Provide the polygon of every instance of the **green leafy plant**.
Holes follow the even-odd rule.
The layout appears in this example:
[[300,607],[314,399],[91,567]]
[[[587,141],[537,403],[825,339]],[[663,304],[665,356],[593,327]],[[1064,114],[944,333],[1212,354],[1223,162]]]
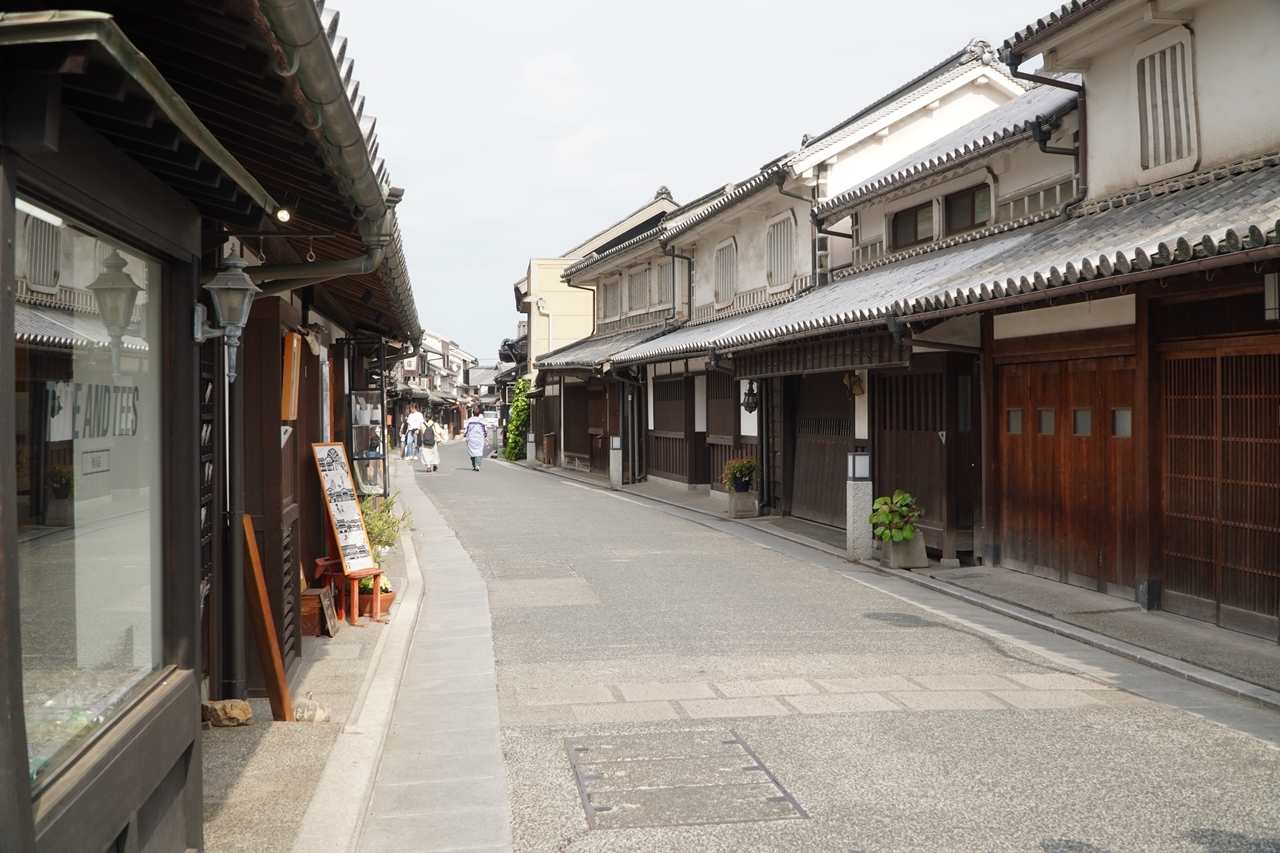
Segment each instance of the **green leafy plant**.
[[504,450],[504,458],[510,461],[518,461],[526,458],[526,435],[529,425],[529,403],[527,397],[530,387],[528,378],[521,378],[515,383],[513,400],[510,408],[509,421],[506,430],[506,444]]
[[60,498],[68,498],[72,496],[74,491],[74,468],[70,465],[51,465],[47,471],[47,479],[56,496]]
[[373,550],[375,559],[380,563],[385,550],[398,544],[402,529],[412,520],[410,511],[396,512],[396,503],[399,493],[398,489],[388,497],[378,500],[372,497],[364,499],[360,502],[361,513],[370,545]]
[[722,473],[722,481],[725,486],[732,488],[735,478],[749,482],[762,469],[759,463],[755,458],[747,457],[741,457],[728,460]]
[[[360,578],[358,586],[360,595],[373,595],[373,581],[372,577]],[[393,592],[393,588],[388,578],[383,574],[380,584],[380,592],[384,594]]]
[[909,541],[915,537],[915,522],[924,515],[924,509],[917,506],[915,498],[910,494],[902,490],[896,490],[891,497],[877,497],[873,504],[873,510],[868,519],[869,523],[875,525],[873,533],[885,542]]

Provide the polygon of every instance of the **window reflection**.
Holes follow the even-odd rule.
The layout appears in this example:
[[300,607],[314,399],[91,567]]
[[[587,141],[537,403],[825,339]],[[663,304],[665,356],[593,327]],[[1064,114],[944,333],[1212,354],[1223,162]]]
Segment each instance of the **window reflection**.
[[[24,199],[17,209],[16,383],[17,495],[24,704],[31,778],[37,782],[101,724],[121,701],[159,665],[160,452],[159,425],[159,362],[150,358],[158,317],[160,264]],[[104,321],[104,312],[118,314],[111,329]]]

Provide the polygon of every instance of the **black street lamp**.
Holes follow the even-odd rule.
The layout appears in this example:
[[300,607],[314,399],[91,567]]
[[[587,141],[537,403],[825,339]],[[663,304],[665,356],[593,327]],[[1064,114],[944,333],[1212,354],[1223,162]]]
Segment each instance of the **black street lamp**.
[[198,343],[217,336],[225,336],[228,353],[228,365],[227,378],[229,383],[234,383],[237,373],[236,363],[240,336],[247,323],[254,296],[261,291],[244,271],[246,263],[242,258],[232,256],[222,260],[220,269],[215,278],[204,286],[212,295],[218,329],[205,324],[204,306],[196,305],[195,338]]
[[758,409],[759,403],[759,399],[754,380],[749,380],[749,384],[748,388],[744,393],[741,402],[741,406],[748,414],[752,414]]

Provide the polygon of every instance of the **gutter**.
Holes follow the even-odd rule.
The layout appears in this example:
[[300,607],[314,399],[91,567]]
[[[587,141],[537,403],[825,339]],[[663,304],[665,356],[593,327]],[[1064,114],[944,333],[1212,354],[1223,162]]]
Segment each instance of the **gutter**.
[[315,0],[258,0],[282,48],[292,53],[291,64],[297,64],[296,78],[302,92],[314,109],[320,132],[331,149],[346,182],[349,196],[356,205],[355,218],[380,221],[389,209],[377,177],[364,134],[350,100],[317,7]]
[[[1079,187],[1075,196],[1061,204],[1058,213],[1063,214],[1086,199],[1088,194],[1087,120],[1086,93],[1082,78],[1081,84],[1072,84],[1056,78],[1020,72],[1018,69],[1024,58],[1023,53],[1015,53],[1007,47],[1000,51],[1001,60],[1006,64],[1014,78],[1074,92],[1077,96],[1076,106],[1079,142],[1076,150]],[[1054,154],[1067,154],[1068,149],[1046,148],[1047,138],[1041,138],[1039,118],[1038,116],[1033,135],[1042,152]],[[1085,10],[1089,14],[1106,3],[1100,3]]]
[[169,85],[150,61],[129,40],[109,14],[85,11],[43,11],[27,13],[0,12],[0,46],[89,41],[98,43],[138,85],[142,87],[171,122],[203,153],[270,215],[282,207],[217,140]]

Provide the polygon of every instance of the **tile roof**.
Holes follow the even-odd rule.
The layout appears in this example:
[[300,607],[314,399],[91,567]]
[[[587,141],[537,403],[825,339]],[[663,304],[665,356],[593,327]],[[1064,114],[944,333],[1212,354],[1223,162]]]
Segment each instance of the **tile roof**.
[[688,231],[726,209],[735,205],[773,184],[786,175],[786,167],[780,158],[765,166],[751,178],[730,188],[726,187],[723,193],[710,202],[681,216],[672,217],[666,225],[662,240],[666,242]]
[[809,160],[901,108],[906,98],[911,95],[914,100],[920,100],[969,72],[976,63],[987,66],[987,71],[1000,75],[1020,88],[1026,84],[1016,80],[997,60],[992,46],[983,39],[972,39],[965,47],[920,75],[904,84],[829,130],[807,140],[801,150],[790,156],[787,164],[794,168],[798,163]]
[[[1038,117],[1054,120],[1075,108],[1077,94],[1071,91],[1040,85],[1011,101],[983,114],[967,124],[932,142],[858,185],[833,197],[816,208],[815,215],[823,221],[841,217],[851,208],[933,172],[949,169],[968,161],[1030,138],[1032,129]],[[1065,75],[1066,82],[1079,83],[1080,75]]]
[[534,360],[535,366],[540,369],[568,369],[579,368],[596,369],[614,357],[618,353],[641,344],[661,335],[671,327],[658,326],[635,330],[631,330],[611,335],[588,338],[539,357]]
[[1119,285],[1131,279],[1180,274],[1179,264],[1262,248],[1280,254],[1280,151],[1144,187],[1112,198],[1088,202],[1065,219],[1052,212],[883,259],[791,302],[753,313],[685,328],[617,354],[615,362],[653,361],[715,349],[724,351],[886,324],[886,316],[964,313],[1004,304],[1032,302],[1065,293]]
[[1027,56],[1026,51],[1058,30],[1075,24],[1085,17],[1115,2],[1115,0],[1072,0],[1068,3],[1062,4],[1059,9],[1023,28],[1003,42],[1004,49],[1017,56]]
[[[15,329],[17,341],[24,344],[69,349],[75,349],[110,346],[110,337],[99,317],[17,302],[15,306]],[[145,340],[125,334],[122,349],[134,352],[147,352],[149,347]]]

